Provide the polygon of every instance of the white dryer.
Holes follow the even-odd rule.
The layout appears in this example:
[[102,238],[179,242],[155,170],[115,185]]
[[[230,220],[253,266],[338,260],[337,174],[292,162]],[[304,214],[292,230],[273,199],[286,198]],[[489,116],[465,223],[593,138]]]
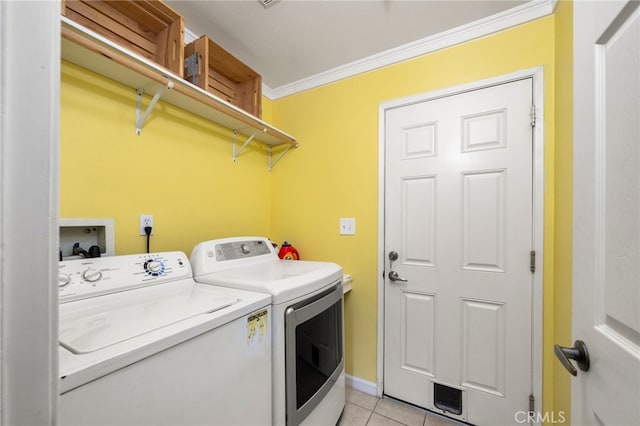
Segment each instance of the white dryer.
[[345,405],[344,348],[342,268],[335,263],[307,261],[280,260],[270,241],[263,237],[238,237],[202,242],[195,247],[190,258],[194,273],[194,279],[198,282],[270,294],[272,298],[273,314],[273,425],[325,425],[336,424]]
[[178,425],[268,425],[272,419],[270,323],[271,319],[270,296],[259,293],[199,284],[194,281],[188,257],[180,252],[161,253],[106,257],[60,262],[59,350],[60,378],[59,423],[63,425]]

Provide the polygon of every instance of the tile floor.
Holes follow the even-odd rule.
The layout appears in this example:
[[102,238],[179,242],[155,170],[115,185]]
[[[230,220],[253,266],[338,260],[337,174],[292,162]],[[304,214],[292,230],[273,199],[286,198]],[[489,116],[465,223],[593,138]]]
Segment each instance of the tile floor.
[[454,426],[462,424],[457,422],[419,408],[388,398],[379,399],[368,394],[347,387],[346,392],[346,404],[342,415],[337,426],[399,426],[403,425],[410,426]]

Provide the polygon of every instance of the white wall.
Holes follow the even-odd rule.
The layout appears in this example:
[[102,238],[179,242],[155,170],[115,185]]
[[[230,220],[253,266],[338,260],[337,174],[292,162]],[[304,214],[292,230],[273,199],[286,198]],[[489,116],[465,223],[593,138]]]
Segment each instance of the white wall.
[[50,1],[0,1],[0,425],[45,425],[55,423],[57,396],[57,261],[58,169],[60,34],[60,2]]

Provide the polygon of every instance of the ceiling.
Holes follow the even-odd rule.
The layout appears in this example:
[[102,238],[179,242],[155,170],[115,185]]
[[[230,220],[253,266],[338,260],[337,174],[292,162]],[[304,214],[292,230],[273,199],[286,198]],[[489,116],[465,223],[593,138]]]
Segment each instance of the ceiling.
[[530,0],[278,0],[266,8],[259,0],[164,0],[167,4],[184,16],[186,29],[198,36],[205,34],[261,75],[265,86],[275,89],[415,41],[427,38],[521,6]]

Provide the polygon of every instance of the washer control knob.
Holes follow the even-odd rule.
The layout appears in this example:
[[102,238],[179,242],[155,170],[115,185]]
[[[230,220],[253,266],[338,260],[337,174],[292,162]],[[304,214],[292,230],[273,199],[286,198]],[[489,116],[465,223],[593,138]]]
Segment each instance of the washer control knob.
[[251,251],[250,246],[247,244],[243,244],[242,243],[241,248],[242,253],[247,254],[249,254]]
[[147,270],[151,273],[156,273],[160,272],[163,268],[163,266],[162,262],[158,261],[151,261],[146,264]]
[[98,270],[92,269],[88,269],[83,272],[82,276],[85,281],[90,282],[95,282],[99,281],[102,277],[102,272]]
[[70,283],[71,279],[69,275],[64,273],[60,273],[58,277],[58,284],[59,288],[62,288],[66,286]]

